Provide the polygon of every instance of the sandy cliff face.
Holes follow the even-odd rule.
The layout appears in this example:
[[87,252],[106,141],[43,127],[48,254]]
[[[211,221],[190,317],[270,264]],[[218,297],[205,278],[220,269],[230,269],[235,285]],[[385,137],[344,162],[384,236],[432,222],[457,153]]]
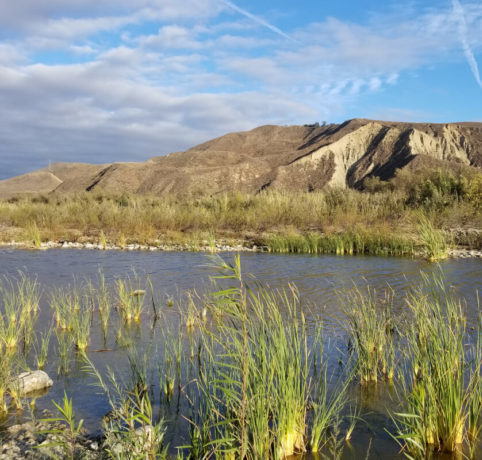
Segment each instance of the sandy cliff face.
[[455,163],[482,168],[482,123],[432,124],[401,123],[354,119],[339,125],[315,126],[263,126],[248,132],[234,133],[209,141],[186,151],[153,158],[144,163],[117,163],[106,165],[97,165],[58,163],[49,168],[0,182],[0,197],[25,192],[74,192],[100,189],[115,193],[121,192],[163,194],[212,194],[234,190],[255,193],[263,189],[280,189],[305,191],[321,189],[326,186],[361,187],[366,177],[377,176],[385,180],[393,177],[397,170],[415,164],[419,167]]

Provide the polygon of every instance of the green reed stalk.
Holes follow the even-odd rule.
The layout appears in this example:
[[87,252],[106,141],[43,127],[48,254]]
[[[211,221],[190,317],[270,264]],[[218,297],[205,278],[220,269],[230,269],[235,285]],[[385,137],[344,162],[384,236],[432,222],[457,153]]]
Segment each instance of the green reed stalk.
[[41,335],[41,339],[40,350],[37,351],[36,356],[36,361],[38,369],[42,369],[44,368],[48,358],[50,340],[53,329],[53,327],[49,327],[49,328],[45,334],[43,332]]
[[167,449],[164,444],[166,422],[162,419],[155,420],[151,401],[148,392],[141,386],[137,384],[131,389],[124,388],[117,380],[112,370],[108,369],[108,382],[104,381],[101,375],[87,356],[83,356],[86,363],[85,369],[96,379],[98,385],[105,393],[112,408],[111,415],[104,425],[106,438],[107,452],[110,458],[114,459],[147,460],[167,460]]
[[443,231],[436,229],[430,219],[422,213],[419,213],[419,223],[417,227],[420,239],[427,259],[433,262],[447,258],[447,253],[450,247],[448,236]]
[[[410,370],[402,380],[405,397],[405,411],[394,415],[398,428],[397,437],[409,452],[415,455],[427,455],[434,451],[443,451],[454,452],[461,451],[463,443],[473,444],[474,440],[470,435],[480,415],[480,396],[482,356],[480,352],[480,342],[476,345],[466,343],[465,327],[466,319],[461,303],[455,299],[444,283],[442,278],[425,279],[425,289],[433,289],[427,294],[421,289],[410,296],[409,303],[410,311],[414,321],[407,335],[408,353],[412,360]],[[469,355],[474,357],[470,364]]]
[[363,291],[357,288],[352,290],[343,300],[349,305],[345,309],[348,326],[348,333],[350,338],[349,347],[355,353],[357,370],[361,383],[376,382],[381,376],[390,380],[394,378],[395,368],[395,347],[393,339],[394,332],[393,307],[393,292],[387,290],[383,298],[378,298],[376,291],[368,287]]

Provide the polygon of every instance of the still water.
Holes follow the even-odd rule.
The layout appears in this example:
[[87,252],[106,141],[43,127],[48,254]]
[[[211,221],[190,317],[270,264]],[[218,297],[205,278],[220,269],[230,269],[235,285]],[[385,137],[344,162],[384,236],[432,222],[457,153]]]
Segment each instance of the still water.
[[[389,287],[395,291],[395,308],[403,314],[406,295],[421,282],[423,275],[443,274],[447,283],[467,305],[469,323],[477,321],[477,293],[482,287],[482,261],[478,259],[450,259],[438,265],[416,259],[349,256],[276,255],[261,253],[241,253],[241,263],[246,282],[253,285],[257,282],[272,288],[281,288],[291,284],[296,286],[309,326],[314,330],[321,319],[326,323],[324,339],[334,344],[331,359],[334,376],[336,372],[337,349],[344,339],[341,295],[351,289],[368,285],[380,291]],[[212,261],[205,253],[185,252],[131,252],[54,249],[47,251],[27,251],[15,249],[0,249],[0,276],[16,277],[20,271],[37,280],[42,290],[41,312],[39,318],[40,327],[49,327],[52,315],[49,306],[49,296],[54,288],[81,285],[88,279],[95,285],[99,278],[99,270],[103,272],[107,284],[114,289],[116,280],[136,273],[141,279],[150,279],[162,310],[162,318],[153,327],[148,306],[140,326],[131,332],[133,340],[140,349],[155,353],[159,353],[155,330],[179,329],[179,313],[176,301],[188,290],[204,294],[215,290],[210,277],[216,273],[211,265]],[[369,458],[392,458],[397,455],[398,446],[383,429],[390,424],[387,408],[390,404],[393,388],[380,384],[376,390],[367,392],[354,384],[352,391],[364,414],[352,442],[353,450],[346,449],[344,458],[358,458],[370,448]],[[74,407],[79,418],[83,418],[85,426],[95,433],[100,429],[100,420],[110,409],[107,399],[93,384],[95,380],[82,369],[83,364],[72,357],[72,368],[68,375],[57,375],[57,363],[50,361],[45,369],[54,380],[54,385],[47,395],[37,401],[38,410],[45,408],[52,409],[52,400],[60,401],[65,391],[73,398]],[[115,342],[115,329],[119,326],[113,323],[111,336],[104,339],[99,325],[93,324],[88,354],[95,366],[102,370],[107,366],[114,367],[119,375],[127,374],[129,368],[125,350]],[[169,440],[171,446],[186,444],[187,439],[175,439],[173,434]],[[232,260],[233,254],[225,253],[221,255],[226,262]],[[167,307],[166,299],[174,299],[175,307]],[[17,416],[12,416],[2,424],[13,423]],[[173,426],[183,422],[172,420]],[[100,349],[109,351],[95,352]]]

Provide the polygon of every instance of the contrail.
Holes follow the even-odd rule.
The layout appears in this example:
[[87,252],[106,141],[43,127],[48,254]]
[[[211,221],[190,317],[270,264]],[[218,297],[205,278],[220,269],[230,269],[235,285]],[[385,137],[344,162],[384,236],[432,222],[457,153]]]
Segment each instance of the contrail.
[[254,15],[251,13],[239,7],[230,1],[228,0],[221,0],[221,2],[234,10],[250,19],[255,22],[267,28],[277,34],[292,41],[296,41],[294,39],[275,26],[271,24],[259,17]]
[[460,0],[452,0],[452,4],[453,10],[455,17],[458,21],[459,31],[459,37],[461,41],[464,53],[475,79],[480,87],[482,88],[482,83],[477,63],[474,56],[472,51],[468,43],[467,36],[467,24],[465,18],[464,11],[459,1]]

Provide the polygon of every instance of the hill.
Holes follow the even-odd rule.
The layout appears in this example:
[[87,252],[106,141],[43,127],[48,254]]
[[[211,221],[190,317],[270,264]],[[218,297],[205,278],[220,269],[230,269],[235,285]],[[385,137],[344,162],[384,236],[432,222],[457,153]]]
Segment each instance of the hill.
[[320,189],[328,185],[355,188],[362,188],[365,178],[374,176],[386,180],[392,178],[398,169],[409,168],[416,169],[444,165],[451,167],[482,167],[482,122],[438,124],[390,122],[361,119],[352,119],[341,124],[293,126],[263,126],[247,132],[232,133],[209,141],[185,151],[152,158],[143,163],[118,163],[99,165],[76,163],[56,163],[47,168],[20,176],[0,181],[0,198],[24,193],[75,192],[99,189],[114,193],[126,192],[135,193],[192,195],[213,194],[235,190],[252,194],[264,189],[307,191]]

